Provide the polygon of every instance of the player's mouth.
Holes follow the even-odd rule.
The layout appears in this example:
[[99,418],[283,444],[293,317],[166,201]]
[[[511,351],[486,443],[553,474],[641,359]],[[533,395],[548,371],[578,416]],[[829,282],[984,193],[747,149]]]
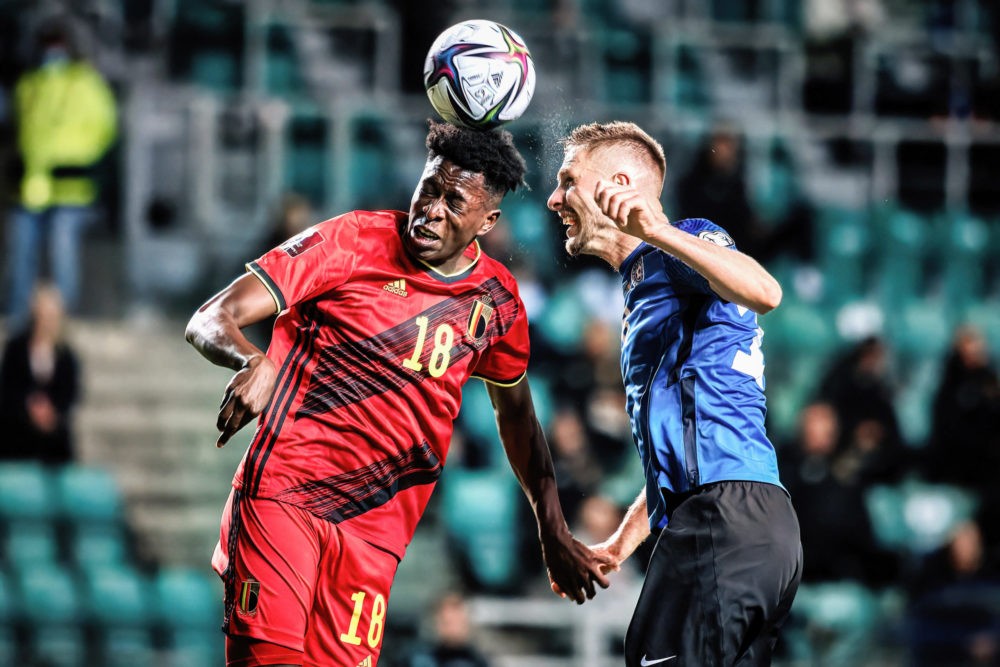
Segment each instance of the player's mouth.
[[428,247],[440,242],[440,237],[431,230],[425,222],[416,221],[410,228],[410,239],[415,245],[423,247]]
[[566,236],[569,238],[575,237],[579,232],[579,220],[571,213],[564,212],[560,214],[562,222],[567,227],[566,232]]

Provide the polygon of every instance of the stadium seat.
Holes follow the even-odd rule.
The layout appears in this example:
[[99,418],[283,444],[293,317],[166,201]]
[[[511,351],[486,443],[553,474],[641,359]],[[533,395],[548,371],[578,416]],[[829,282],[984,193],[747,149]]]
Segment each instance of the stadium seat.
[[819,242],[817,249],[820,254],[820,266],[826,278],[824,282],[828,292],[826,300],[835,305],[863,296],[868,286],[869,256],[872,242],[869,217],[866,212],[836,207],[826,207],[819,210],[818,219]]
[[939,262],[942,267],[942,283],[944,299],[952,310],[959,311],[982,298],[985,292],[985,266],[984,259],[989,247],[989,230],[983,221],[968,215],[946,215],[941,217],[935,247],[940,255]]
[[948,318],[948,311],[940,300],[920,299],[896,301],[891,302],[893,309],[886,313],[889,337],[892,345],[904,359],[936,359],[941,357],[949,343],[952,331],[952,325]]
[[27,629],[27,652],[29,656],[28,664],[50,664],[57,667],[77,667],[88,663],[86,642],[83,630],[83,609],[76,581],[67,570],[53,564],[25,565],[12,571],[20,602],[19,617]]
[[148,585],[144,577],[129,566],[119,565],[115,567],[95,568],[84,572],[85,607],[87,615],[97,630],[97,651],[103,665],[126,667],[132,665],[149,664],[153,650],[149,622],[151,614],[150,595]]
[[975,508],[975,499],[966,491],[947,485],[931,485],[912,481],[893,486],[881,485],[873,487],[866,492],[866,504],[876,538],[884,548],[917,555],[929,552],[945,543],[949,535],[957,524],[971,516]]
[[12,584],[4,571],[0,569],[0,665],[15,665],[18,648],[17,634],[15,630],[16,610],[19,606],[19,601],[16,599]]
[[239,63],[232,53],[224,51],[205,50],[192,55],[191,70],[191,78],[194,83],[221,92],[230,92],[236,89],[240,81]]
[[553,293],[547,303],[544,311],[537,320],[539,331],[554,347],[569,352],[579,348],[588,318],[588,314],[583,307],[575,290],[572,286],[564,286]]
[[120,524],[102,523],[79,523],[70,530],[69,551],[70,562],[80,571],[84,572],[100,568],[112,568],[124,566],[128,561],[128,543],[124,528]]
[[113,522],[121,520],[123,513],[123,505],[120,491],[114,476],[107,469],[69,465],[62,468],[55,476],[55,488],[60,517],[73,522]]
[[838,339],[833,320],[818,307],[791,301],[768,314],[759,318],[760,325],[764,331],[763,348],[766,354],[772,350],[780,353],[816,355],[829,352],[837,345]]
[[463,432],[467,434],[474,441],[469,445],[482,447],[481,456],[472,456],[477,460],[484,460],[489,463],[499,461],[501,446],[497,430],[494,411],[485,384],[481,382],[469,382],[462,388],[462,402],[460,411],[457,421]]
[[187,569],[171,568],[159,572],[153,580],[155,616],[158,629],[164,634],[166,642],[166,663],[171,667],[177,666],[221,664],[224,643],[217,629],[223,615],[221,583],[214,574]]
[[932,225],[931,221],[914,212],[903,209],[890,209],[877,216],[875,228],[878,234],[874,248],[878,253],[878,291],[881,302],[886,306],[908,300],[925,293],[927,285],[926,264],[931,237]]
[[54,510],[51,481],[48,470],[40,464],[32,462],[0,464],[0,518],[29,520],[36,519],[48,520],[54,516]]
[[59,559],[59,544],[55,526],[52,522],[44,521],[12,521],[7,524],[4,531],[3,546],[3,553],[5,561],[10,565],[16,567],[33,564],[55,564]]
[[803,584],[799,587],[789,624],[782,632],[794,664],[811,665],[843,665],[864,664],[864,658],[877,636],[880,611],[877,596],[860,584],[846,581],[814,584]]
[[518,515],[520,493],[515,477],[508,471],[479,470],[473,471],[452,468],[447,471],[442,482],[443,515],[447,532],[456,545],[470,573],[481,586],[496,591],[508,590],[517,583],[519,571],[519,557],[520,539]]

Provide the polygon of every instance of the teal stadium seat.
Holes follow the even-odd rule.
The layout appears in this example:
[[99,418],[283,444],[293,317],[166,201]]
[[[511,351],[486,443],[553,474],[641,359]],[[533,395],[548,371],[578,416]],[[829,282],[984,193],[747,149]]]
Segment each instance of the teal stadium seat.
[[919,359],[937,359],[942,356],[950,341],[952,330],[952,324],[948,318],[948,310],[940,300],[932,299],[912,299],[892,302],[893,308],[888,310],[886,319],[890,340],[893,348],[906,360]]
[[983,298],[986,290],[985,279],[985,260],[989,247],[989,229],[983,221],[971,216],[955,214],[943,216],[940,220],[935,248],[943,255],[939,259],[942,269],[943,295],[950,309],[959,312]]
[[18,651],[18,643],[15,623],[16,619],[16,610],[20,604],[16,598],[12,583],[4,571],[0,569],[0,665],[15,665]]
[[845,581],[815,584],[802,584],[797,594],[790,621],[783,631],[783,638],[789,649],[789,657],[798,665],[839,665],[872,664],[863,662],[877,635],[880,612],[879,601],[873,593],[859,583]]
[[13,571],[20,601],[19,616],[27,630],[27,651],[29,655],[28,664],[44,664],[56,667],[77,667],[88,664],[86,640],[83,628],[83,606],[76,581],[66,569],[53,564],[24,565]]
[[38,463],[0,463],[0,518],[6,519],[41,520],[48,520],[54,517],[54,507],[51,482],[48,470]]
[[566,285],[554,292],[547,302],[544,310],[537,321],[540,333],[555,347],[568,353],[579,349],[584,331],[590,317],[581,303],[575,289],[572,285]]
[[881,485],[873,487],[866,493],[866,504],[876,538],[883,547],[895,551],[919,555],[928,553],[946,542],[952,530],[962,521],[971,517],[976,507],[976,500],[971,494],[956,487],[945,485],[931,485],[914,481],[909,481],[895,486]]
[[129,560],[129,553],[127,537],[123,526],[119,524],[98,522],[100,523],[83,523],[73,526],[69,533],[69,561],[81,572],[87,572],[95,569],[125,567]]
[[508,590],[517,585],[520,571],[518,515],[520,491],[516,480],[510,471],[478,470],[473,471],[450,467],[446,472],[442,481],[443,516],[447,533],[460,553],[469,572],[480,585],[492,591]]
[[156,624],[166,639],[165,663],[169,667],[186,667],[190,665],[222,664],[224,659],[222,638],[217,629],[223,615],[222,592],[221,584],[215,574],[180,568],[171,568],[160,571],[153,580]]
[[153,650],[150,623],[152,606],[149,602],[152,598],[147,581],[142,575],[127,565],[112,567],[94,568],[83,573],[86,612],[97,631],[97,651],[103,665],[107,667],[124,667],[151,663]]
[[865,295],[869,283],[868,269],[872,240],[870,221],[867,212],[835,207],[823,207],[818,214],[820,266],[824,276],[825,300],[833,305],[840,305]]
[[884,308],[891,310],[899,304],[924,294],[927,287],[926,265],[931,237],[931,221],[917,213],[903,209],[889,209],[876,217],[878,238],[874,249],[878,251],[878,294]]
[[55,474],[55,489],[60,517],[72,522],[119,522],[123,516],[123,504],[120,490],[116,480],[108,470],[102,468],[67,465]]
[[44,521],[13,521],[6,524],[3,545],[4,549],[3,553],[5,561],[11,566],[18,567],[33,564],[55,564],[59,559],[59,544],[55,526],[52,522]]
[[192,55],[191,72],[191,78],[194,83],[216,91],[229,92],[236,90],[239,86],[240,78],[239,63],[234,55],[225,51],[206,50]]

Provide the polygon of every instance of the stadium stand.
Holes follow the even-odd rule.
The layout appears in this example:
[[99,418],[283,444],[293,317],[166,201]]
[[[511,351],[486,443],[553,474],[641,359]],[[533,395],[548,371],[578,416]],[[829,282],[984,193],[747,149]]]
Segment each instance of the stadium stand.
[[[535,355],[532,382],[543,427],[566,401],[564,371],[586,361],[584,328],[596,320],[617,337],[617,277],[562,255],[560,229],[543,207],[561,152],[554,140],[574,123],[623,117],[638,121],[663,142],[669,160],[666,211],[676,203],[678,180],[718,119],[734,125],[745,140],[745,175],[749,196],[764,229],[777,229],[798,201],[813,212],[813,257],[781,252],[767,262],[786,290],[784,305],[764,318],[769,425],[778,447],[792,438],[802,408],[817,397],[821,380],[836,358],[866,336],[879,336],[888,351],[887,384],[905,449],[905,471],[866,488],[866,503],[878,540],[904,562],[899,578],[881,590],[853,580],[804,585],[783,643],[780,665],[917,665],[924,647],[956,646],[964,616],[916,605],[910,581],[966,521],[980,519],[996,500],[955,480],[926,481],[921,465],[935,420],[934,403],[956,327],[967,322],[981,330],[995,360],[1000,352],[1000,203],[995,176],[1000,137],[996,6],[980,0],[873,0],[872,15],[832,17],[796,0],[645,2],[490,0],[455,4],[454,20],[475,14],[515,25],[533,48],[540,84],[530,110],[511,128],[529,161],[529,189],[507,199],[494,253],[514,266],[529,301]],[[161,664],[194,667],[220,663],[219,586],[208,565],[229,480],[250,435],[243,432],[222,452],[212,447],[216,404],[228,375],[205,364],[183,344],[182,321],[196,304],[230,280],[270,234],[275,205],[287,191],[305,196],[322,217],[355,207],[405,206],[423,158],[423,124],[432,111],[409,77],[420,68],[401,62],[407,26],[404,0],[196,0],[70,3],[0,2],[0,129],[10,129],[9,100],[21,34],[50,8],[73,4],[96,61],[107,72],[123,101],[118,197],[105,205],[109,218],[88,234],[83,314],[70,331],[84,364],[84,403],[76,418],[79,463],[54,470],[31,463],[0,464],[0,664]],[[468,451],[454,457],[410,552],[434,571],[405,560],[394,590],[384,662],[390,666],[415,638],[430,601],[449,587],[465,585],[483,645],[498,665],[615,665],[637,582],[624,580],[607,605],[573,609],[548,596],[521,494],[502,457],[485,389],[468,385],[457,438]],[[617,424],[616,386],[592,379],[572,392],[598,458],[615,460],[602,484],[620,504],[628,501],[641,481],[628,436]],[[984,562],[995,568],[1000,540],[983,520]],[[12,149],[8,134],[0,134],[0,176]],[[853,449],[842,463],[864,465]]]

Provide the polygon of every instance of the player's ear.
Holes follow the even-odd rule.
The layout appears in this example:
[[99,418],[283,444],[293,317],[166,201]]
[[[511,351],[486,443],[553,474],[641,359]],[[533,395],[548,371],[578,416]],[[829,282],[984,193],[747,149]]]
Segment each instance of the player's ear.
[[631,180],[628,174],[623,172],[617,172],[612,176],[611,180],[617,185],[623,186],[627,186],[631,184]]
[[494,209],[488,213],[482,226],[476,236],[482,236],[489,232],[496,224],[499,219],[501,213],[501,209]]

